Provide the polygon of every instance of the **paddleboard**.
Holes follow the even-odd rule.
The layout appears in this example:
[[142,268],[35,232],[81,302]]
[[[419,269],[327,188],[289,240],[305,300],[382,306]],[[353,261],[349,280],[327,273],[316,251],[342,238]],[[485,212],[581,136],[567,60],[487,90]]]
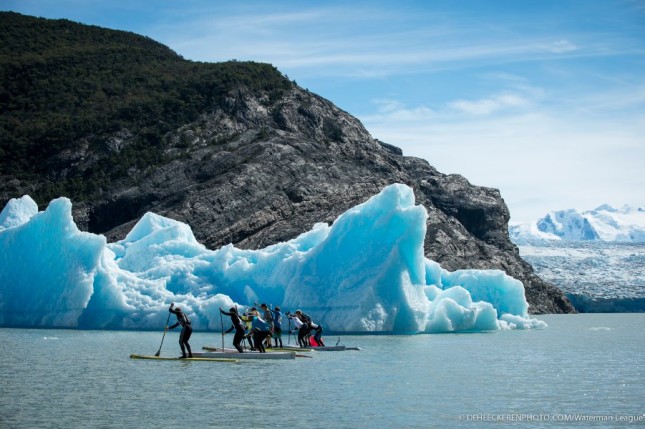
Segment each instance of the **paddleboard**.
[[[309,347],[304,349],[300,349],[298,350],[319,351],[344,351],[349,349],[346,346],[342,345],[338,345],[336,346],[323,346]],[[291,349],[290,347],[285,349],[289,350],[293,350],[296,348],[292,348]]]
[[[312,350],[311,348],[285,347],[279,348],[265,348],[267,353],[286,352],[311,352]],[[225,352],[238,353],[235,348],[223,348],[225,349],[209,346],[203,346],[202,350],[206,351],[219,352],[223,351]],[[257,351],[252,351],[247,349],[245,352],[250,352],[257,353]]]
[[268,353],[250,352],[240,353],[236,351],[235,352],[217,351],[213,352],[206,351],[208,352],[195,352],[192,354],[196,357],[205,358],[228,358],[244,360],[258,359],[273,360],[296,359],[296,352]]
[[129,358],[136,359],[158,360],[162,360],[166,361],[168,360],[185,361],[192,361],[221,362],[225,362],[238,363],[240,360],[226,357],[196,357],[190,358],[168,357],[164,357],[148,355],[131,354]]

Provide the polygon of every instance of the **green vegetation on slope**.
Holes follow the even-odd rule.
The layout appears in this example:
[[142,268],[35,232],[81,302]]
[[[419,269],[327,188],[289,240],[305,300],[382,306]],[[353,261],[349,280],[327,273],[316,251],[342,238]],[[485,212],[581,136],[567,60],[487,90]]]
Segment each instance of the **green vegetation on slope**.
[[[84,25],[65,20],[49,20],[2,12],[0,16],[0,177],[4,182],[14,178],[37,184],[35,197],[40,203],[62,194],[79,199],[91,199],[102,186],[108,186],[111,179],[124,178],[131,167],[144,168],[164,163],[165,133],[197,119],[200,114],[221,106],[227,93],[240,87],[267,93],[270,101],[278,99],[292,83],[271,65],[251,62],[198,63],[185,60],[167,47],[148,38],[131,33]],[[66,152],[73,154],[82,150],[98,155],[99,160],[89,169],[76,168],[72,165],[61,165],[60,154]],[[135,141],[117,152],[104,157],[106,140],[121,130],[128,130]]]

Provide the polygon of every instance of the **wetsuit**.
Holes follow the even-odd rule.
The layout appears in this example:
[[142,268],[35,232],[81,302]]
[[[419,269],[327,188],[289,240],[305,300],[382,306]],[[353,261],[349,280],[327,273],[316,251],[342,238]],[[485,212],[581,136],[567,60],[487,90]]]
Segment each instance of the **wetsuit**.
[[181,324],[182,328],[179,338],[179,342],[182,353],[182,357],[187,358],[186,351],[187,349],[188,353],[188,357],[193,358],[192,352],[190,346],[188,342],[192,333],[192,328],[191,323],[187,315],[180,310],[175,310],[174,308],[170,308],[169,311],[177,316],[177,323],[168,328],[173,329]]
[[236,332],[233,340],[233,344],[236,349],[241,353],[243,353],[243,349],[241,345],[245,335],[245,328],[239,316],[236,312],[226,312],[220,309],[220,312],[224,315],[231,316],[231,321]]

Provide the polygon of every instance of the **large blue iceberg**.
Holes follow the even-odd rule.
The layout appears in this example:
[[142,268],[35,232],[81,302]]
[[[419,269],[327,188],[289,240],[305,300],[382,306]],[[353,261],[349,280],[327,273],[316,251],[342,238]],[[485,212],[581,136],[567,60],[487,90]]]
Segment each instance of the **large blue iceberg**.
[[416,205],[412,188],[395,183],[365,202],[345,212],[331,226],[321,223],[294,239],[259,250],[242,250],[230,244],[214,251],[198,243],[188,225],[151,213],[144,215],[123,241],[109,244],[104,236],[80,231],[72,220],[70,199],[54,199],[42,213],[29,196],[11,200],[0,214],[0,325],[18,327],[66,327],[100,329],[159,329],[166,321],[168,305],[173,301],[189,314],[196,330],[217,330],[221,328],[218,308],[245,307],[257,302],[280,305],[283,311],[301,309],[329,331],[349,332],[432,333],[538,328],[546,326],[544,322],[528,317],[524,288],[521,282],[498,270],[464,270],[449,272],[424,256],[427,211],[423,206]]

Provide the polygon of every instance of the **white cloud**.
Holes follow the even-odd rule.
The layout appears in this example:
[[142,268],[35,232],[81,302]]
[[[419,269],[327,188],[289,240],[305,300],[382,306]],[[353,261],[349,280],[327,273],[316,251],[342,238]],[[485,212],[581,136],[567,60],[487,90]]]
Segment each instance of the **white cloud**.
[[578,50],[578,46],[571,42],[567,40],[561,40],[545,45],[539,46],[546,51],[558,54],[572,52]]
[[474,115],[487,115],[506,108],[527,106],[530,102],[527,99],[517,94],[511,93],[503,93],[492,97],[475,100],[457,100],[449,103],[448,106],[453,109],[466,113]]
[[[576,45],[564,38],[553,42],[544,41],[547,36],[533,33],[510,39],[506,30],[491,31],[491,26],[474,27],[470,24],[459,24],[460,16],[439,17],[428,14],[423,25],[419,25],[419,17],[407,15],[394,9],[357,10],[354,5],[343,6],[302,8],[298,11],[279,10],[247,13],[247,9],[241,9],[223,19],[214,10],[160,27],[152,28],[153,36],[168,44],[185,57],[196,60],[217,61],[235,58],[269,62],[292,74],[296,69],[301,73],[369,78],[475,67],[482,65],[544,60],[546,56],[560,57],[578,50]],[[415,22],[413,30],[404,24]],[[588,48],[586,54],[593,55],[593,48]]]
[[[404,155],[423,158],[444,174],[459,173],[476,185],[498,188],[510,209],[513,222],[534,220],[551,210],[570,208],[590,209],[603,203],[645,205],[644,182],[641,163],[645,156],[645,122],[642,114],[612,115],[598,115],[596,121],[591,121],[583,112],[563,106],[547,108],[523,98],[493,96],[472,102],[467,109],[433,111],[423,106],[409,107],[391,100],[385,109],[376,114],[361,116],[361,120],[374,137],[403,148]],[[605,102],[600,94],[577,101],[598,113],[615,98],[617,94],[607,93]],[[493,109],[486,104],[487,99],[492,105],[513,106],[519,103],[523,109]],[[487,115],[476,115],[485,110]]]

